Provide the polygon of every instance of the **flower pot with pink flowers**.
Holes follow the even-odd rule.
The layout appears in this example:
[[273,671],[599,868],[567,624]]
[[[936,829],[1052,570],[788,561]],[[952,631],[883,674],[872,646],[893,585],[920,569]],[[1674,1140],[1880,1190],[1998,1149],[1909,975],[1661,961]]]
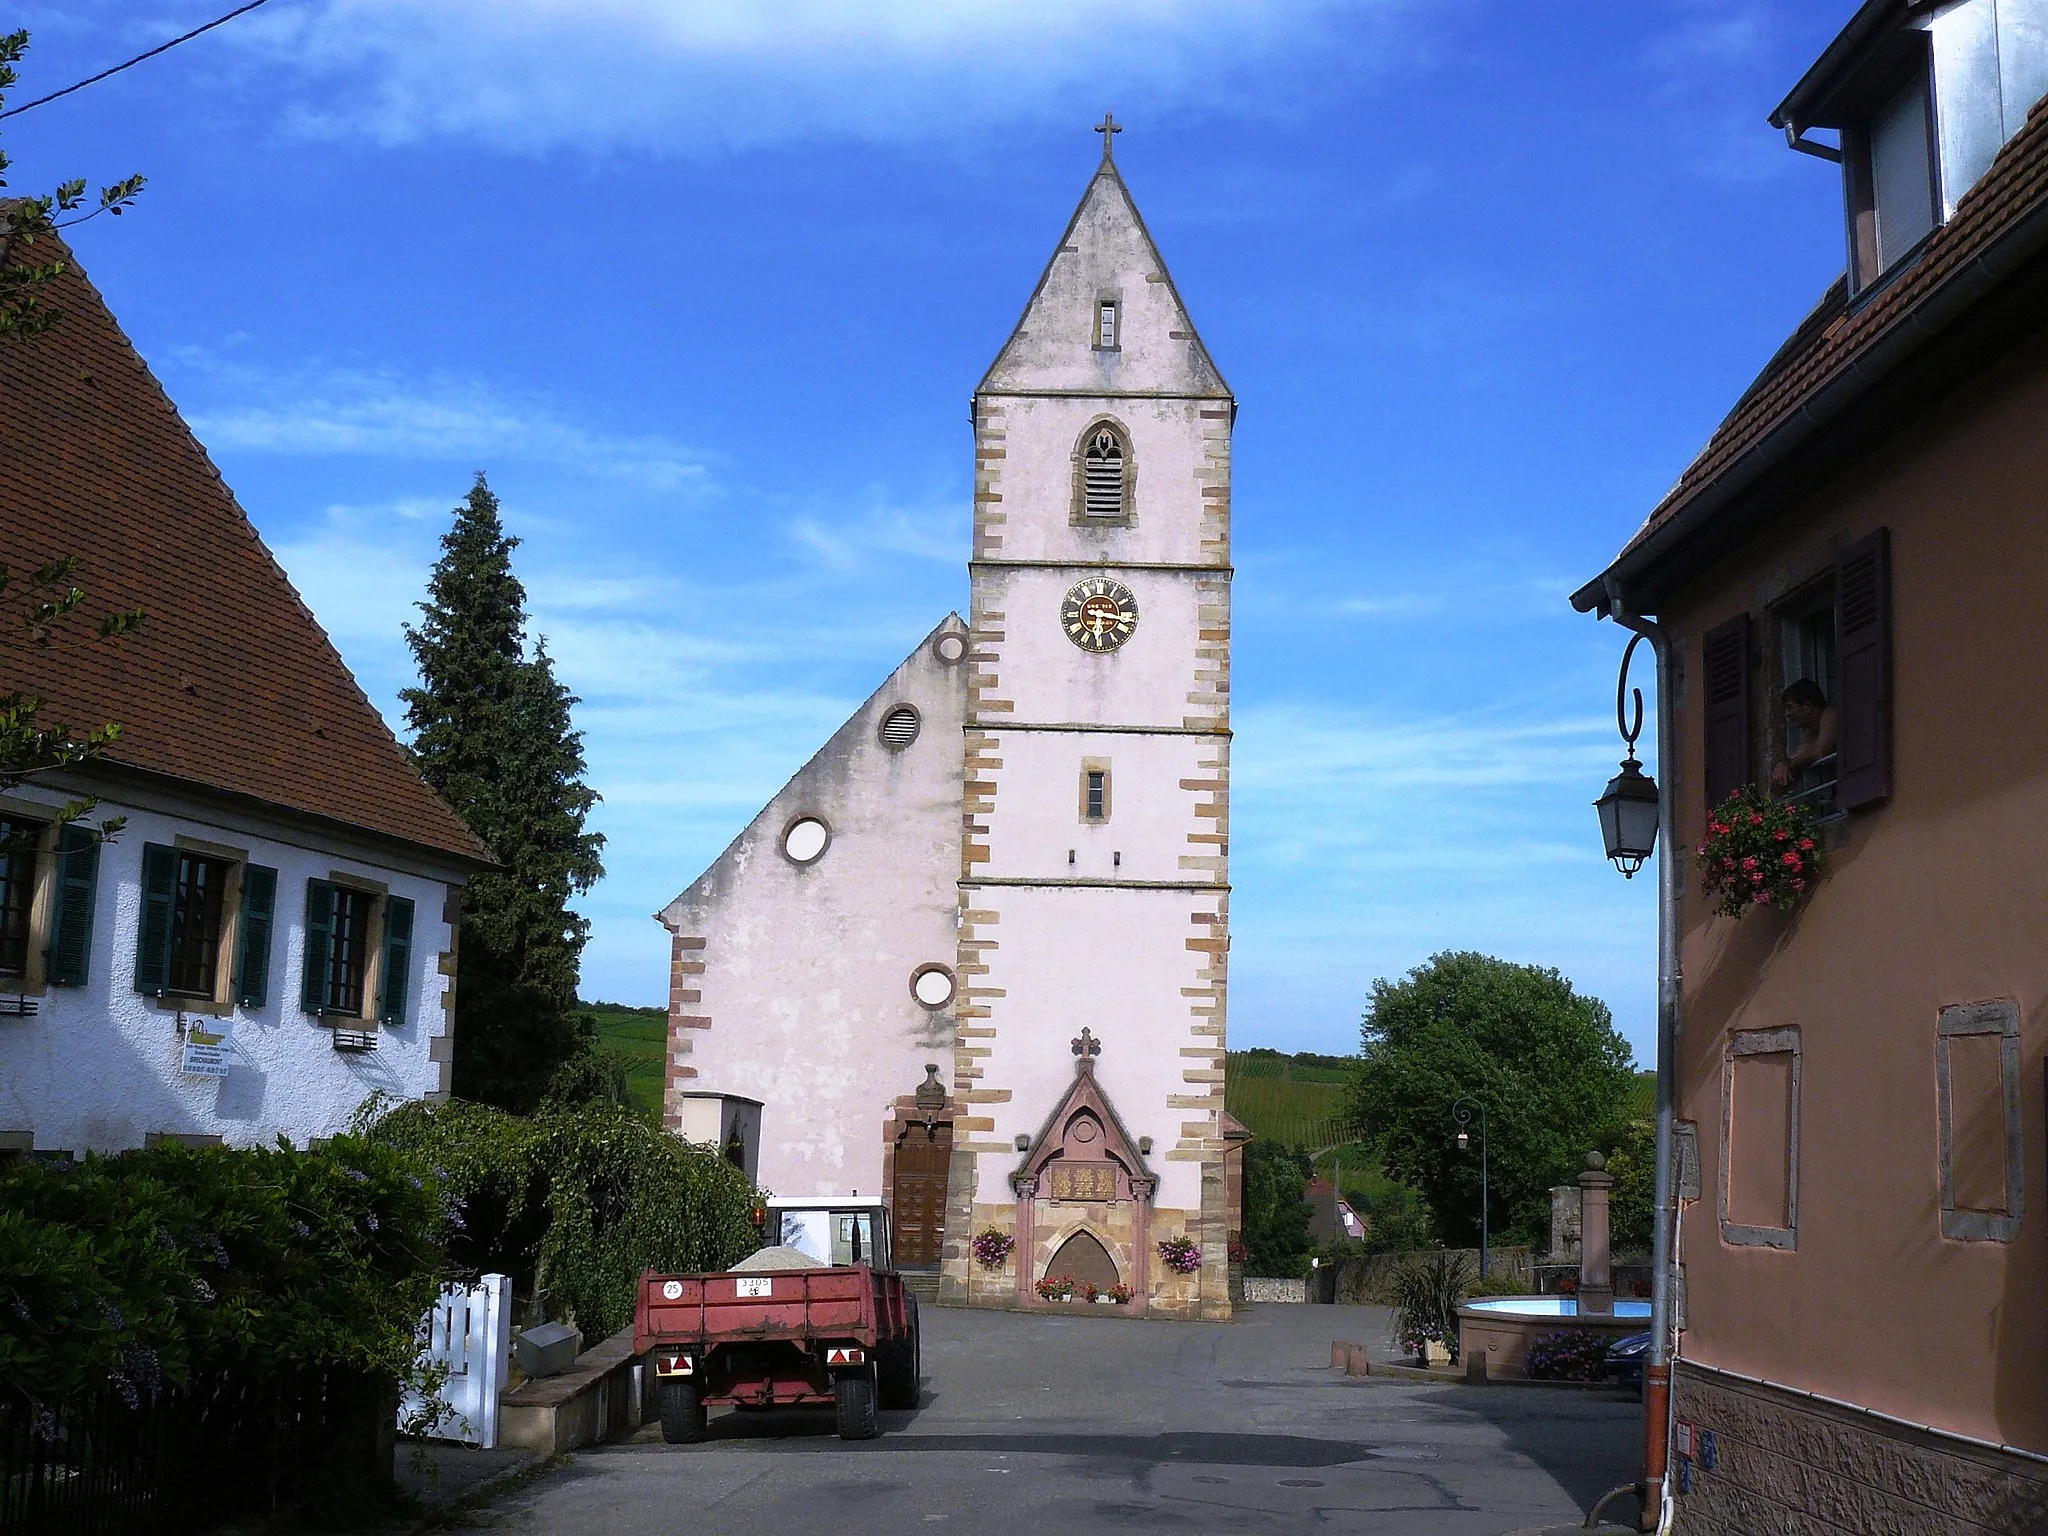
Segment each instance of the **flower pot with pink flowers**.
[[1706,835],[1695,849],[1703,890],[1716,914],[1737,917],[1761,905],[1789,911],[1811,888],[1821,873],[1824,858],[1813,813],[1801,803],[1775,800],[1751,786],[1735,791],[1710,813]]

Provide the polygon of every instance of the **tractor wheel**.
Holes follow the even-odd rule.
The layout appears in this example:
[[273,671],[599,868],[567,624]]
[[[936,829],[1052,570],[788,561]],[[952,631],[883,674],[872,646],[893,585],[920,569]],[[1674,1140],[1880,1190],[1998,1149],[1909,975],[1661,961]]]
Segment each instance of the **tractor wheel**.
[[706,1434],[706,1412],[694,1381],[668,1380],[660,1383],[660,1412],[663,1440],[671,1444],[692,1444],[700,1442]]
[[863,1440],[875,1438],[879,1433],[876,1405],[876,1385],[872,1369],[864,1369],[840,1372],[835,1382],[837,1429],[841,1440]]
[[892,1410],[913,1410],[919,1407],[921,1399],[921,1338],[916,1297],[908,1297],[907,1336],[893,1346],[880,1364],[879,1391],[881,1407]]

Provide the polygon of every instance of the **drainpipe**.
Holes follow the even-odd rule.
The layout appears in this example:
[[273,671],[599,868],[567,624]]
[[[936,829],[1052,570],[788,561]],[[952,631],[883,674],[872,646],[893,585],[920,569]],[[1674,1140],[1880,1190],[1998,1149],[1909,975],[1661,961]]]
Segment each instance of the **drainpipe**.
[[1671,1508],[1664,1496],[1669,1453],[1673,1233],[1676,1207],[1673,1155],[1676,1053],[1681,1024],[1682,982],[1679,924],[1679,870],[1675,830],[1676,721],[1672,698],[1672,661],[1669,637],[1661,625],[1626,611],[1617,581],[1606,582],[1608,617],[1651,643],[1656,665],[1658,772],[1664,778],[1659,807],[1659,865],[1658,974],[1651,1342],[1644,1381],[1645,1491],[1642,1514],[1644,1530],[1668,1530]]

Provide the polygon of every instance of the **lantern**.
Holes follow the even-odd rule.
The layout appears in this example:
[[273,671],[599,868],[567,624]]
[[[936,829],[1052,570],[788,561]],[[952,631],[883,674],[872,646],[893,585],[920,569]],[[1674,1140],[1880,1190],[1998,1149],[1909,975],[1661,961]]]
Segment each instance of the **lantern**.
[[1595,805],[1601,825],[1606,853],[1626,877],[1631,879],[1655,850],[1659,826],[1659,791],[1655,781],[1643,773],[1632,752]]

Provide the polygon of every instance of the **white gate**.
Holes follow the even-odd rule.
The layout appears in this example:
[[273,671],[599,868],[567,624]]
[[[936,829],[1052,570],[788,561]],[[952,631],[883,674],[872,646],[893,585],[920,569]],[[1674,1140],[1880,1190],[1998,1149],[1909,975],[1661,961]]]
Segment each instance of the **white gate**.
[[[511,1348],[511,1280],[503,1274],[489,1274],[475,1287],[446,1287],[427,1321],[429,1332],[422,1359],[447,1366],[447,1377],[439,1393],[442,1416],[433,1434],[437,1438],[458,1440],[488,1448],[497,1444],[500,1397],[504,1389]],[[408,1394],[400,1409],[399,1423],[418,1417],[425,1404],[417,1394]]]

